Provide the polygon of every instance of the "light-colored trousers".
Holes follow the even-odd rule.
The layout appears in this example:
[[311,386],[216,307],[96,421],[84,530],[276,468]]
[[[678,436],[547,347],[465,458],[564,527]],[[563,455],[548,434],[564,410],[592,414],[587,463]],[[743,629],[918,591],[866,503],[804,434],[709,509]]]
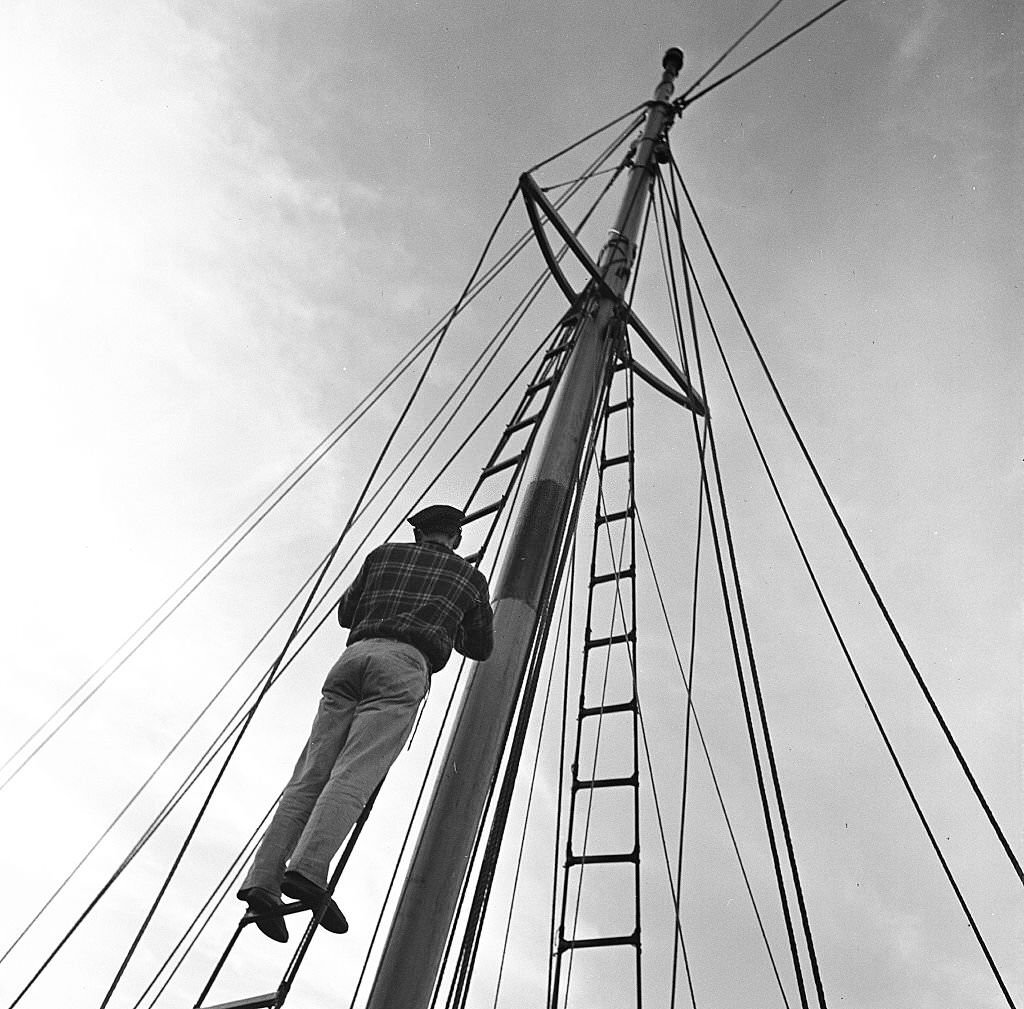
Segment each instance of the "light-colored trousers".
[[242,887],[261,887],[278,896],[285,866],[322,887],[327,886],[330,864],[375,788],[379,785],[409,736],[418,707],[428,688],[429,672],[426,658],[416,647],[389,639],[372,638],[349,645],[326,677],[321,701],[309,736]]

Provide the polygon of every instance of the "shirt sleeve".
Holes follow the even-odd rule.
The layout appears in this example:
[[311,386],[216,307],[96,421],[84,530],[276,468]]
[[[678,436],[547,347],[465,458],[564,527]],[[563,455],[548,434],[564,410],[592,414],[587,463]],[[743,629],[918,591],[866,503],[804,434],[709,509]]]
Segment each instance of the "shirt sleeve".
[[355,615],[365,582],[367,563],[365,561],[354,581],[348,587],[342,595],[338,605],[338,622],[342,627],[351,628],[355,620]]
[[483,660],[489,657],[493,649],[493,614],[486,589],[483,589],[475,606],[466,613],[456,635],[455,649],[468,658],[475,660]]

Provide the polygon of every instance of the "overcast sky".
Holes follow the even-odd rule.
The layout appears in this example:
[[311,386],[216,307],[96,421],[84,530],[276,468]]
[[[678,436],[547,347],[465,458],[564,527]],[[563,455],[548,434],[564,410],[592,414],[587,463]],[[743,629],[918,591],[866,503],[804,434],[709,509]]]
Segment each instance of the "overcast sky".
[[[3,370],[0,404],[7,483],[3,516],[8,687],[0,718],[3,757],[78,686],[456,299],[520,172],[650,97],[668,45],[685,50],[684,86],[711,64],[768,5],[735,2],[424,4],[157,2],[71,4],[9,0],[0,13]],[[683,174],[789,406],[927,682],[1013,844],[1022,845],[1021,528],[1021,17],[1014,2],[852,0],[798,39],[684,111],[671,136]],[[813,597],[719,369],[709,387],[747,596],[829,1004],[890,1009],[1005,1005],[901,790]],[[0,930],[2,956],[332,544],[411,385],[407,380],[0,795],[8,909]],[[912,777],[1017,1002],[1024,1000],[1021,887],[1002,857],[810,484],[734,319],[723,313],[723,337],[778,471]],[[282,786],[309,723],[324,670],[344,641],[330,626],[267,701],[115,1004],[130,1005]],[[684,914],[698,1006],[782,1005],[701,763],[697,761]],[[348,1004],[408,807],[454,678],[454,663],[432,692],[422,730],[391,776],[386,804],[342,890],[353,934],[316,943],[296,1006]],[[638,391],[639,501],[674,617],[686,628],[698,474],[689,419],[647,390]],[[196,809],[196,797],[122,878],[22,1005],[98,1005]],[[697,699],[765,908],[775,907],[710,567]],[[12,998],[110,874],[217,728],[185,748],[0,968],[0,994]],[[553,779],[539,785],[537,824],[502,1006],[539,1005],[543,990]],[[653,748],[672,810],[683,699],[648,577],[639,590],[654,620],[640,646]],[[455,326],[412,418],[414,429],[456,382],[523,285]],[[656,830],[644,855],[652,910],[644,933],[651,1002],[667,1005],[668,922]],[[284,960],[250,929],[226,1000],[273,989]],[[553,294],[477,395],[479,414],[564,308]],[[193,1004],[202,970],[217,956],[240,906],[231,899],[165,1003]],[[784,2],[723,71],[827,6],[822,0]],[[492,444],[487,430],[434,494],[461,503]],[[623,1006],[613,982],[580,961],[575,1005]],[[217,711],[229,713],[284,641],[280,627]],[[671,344],[664,303],[639,312]],[[593,234],[599,244],[615,208],[608,204]],[[527,223],[516,206],[506,241]],[[534,251],[521,277],[542,268]]]

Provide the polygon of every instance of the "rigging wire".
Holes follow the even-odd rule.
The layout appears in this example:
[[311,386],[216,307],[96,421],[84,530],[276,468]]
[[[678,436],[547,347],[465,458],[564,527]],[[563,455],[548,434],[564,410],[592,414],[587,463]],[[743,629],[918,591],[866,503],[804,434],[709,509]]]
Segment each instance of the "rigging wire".
[[553,839],[550,924],[549,930],[545,1006],[551,1006],[553,995],[553,970],[555,958],[552,953],[556,948],[556,921],[559,872],[559,845],[562,834],[563,807],[565,788],[565,774],[560,772],[566,763],[567,724],[570,671],[571,662],[568,644],[573,638],[573,622],[576,567],[579,544],[578,537],[570,561],[570,602],[564,670],[561,709],[561,728],[559,744],[559,769],[556,800],[556,821]]
[[[545,730],[548,725],[548,713],[554,680],[555,657],[553,653],[548,675],[544,702],[539,720],[540,725],[527,797],[523,828],[517,855],[502,945],[502,950],[492,1009],[497,1009],[511,934],[511,926],[523,863],[529,818],[533,809],[533,802]],[[567,651],[570,639],[568,635],[563,639],[562,632],[568,608],[572,605],[574,594],[572,581],[574,576],[575,556],[575,550],[569,558],[570,571],[562,595],[562,601],[555,636],[553,652],[557,653],[560,641],[564,640]],[[571,627],[571,613],[567,622]]]
[[[158,764],[146,780],[129,800],[98,840],[94,843],[92,847],[64,881],[59,885],[57,889],[46,902],[43,907],[29,923],[20,935],[16,938],[14,942],[3,955],[0,959],[0,964],[24,936],[28,930],[63,889],[93,851],[95,851],[101,842],[112,830],[116,824],[127,812],[130,807],[139,796],[145,788],[153,779],[161,768],[165,765],[178,747],[183,743],[185,739],[195,727],[201,718],[209,709],[217,698],[223,691],[235,676],[241,671],[245,664],[253,655],[258,647],[268,638],[270,634],[280,621],[286,616],[287,612],[299,597],[304,589],[309,585],[326,560],[326,557],[306,580],[300,588],[292,597],[283,609],[243,659],[229,676],[227,680],[207,703],[200,713],[195,717],[190,725],[174,744],[171,749]],[[128,859],[126,859],[110,882],[114,880],[127,865],[138,851],[141,846],[149,837],[154,829],[162,823],[166,816],[177,804],[177,800],[181,798],[190,789],[191,784],[179,792],[178,794],[164,809],[144,835],[142,842],[135,847]],[[539,352],[539,348],[527,362],[516,374],[511,384],[510,382],[505,391],[495,401],[492,407],[492,411],[500,403],[504,396],[518,379],[533,358]],[[244,708],[247,701],[253,697],[258,688],[254,687],[250,692],[247,698],[241,702],[241,704],[229,721],[239,717],[239,712]],[[217,746],[215,753],[219,751],[227,740],[227,736],[230,736],[232,730],[228,730],[225,736],[221,741],[221,745]],[[485,366],[485,370],[492,364],[495,356],[504,344],[504,341],[493,354],[490,362]],[[456,413],[464,404],[473,387],[464,396],[462,401],[456,409]],[[454,396],[454,391],[442,407],[450,403]],[[423,456],[415,465],[414,470],[423,462]],[[362,542],[365,543],[367,538],[372,534],[372,528]],[[349,558],[342,570],[346,568],[353,558]],[[479,362],[480,358],[478,358],[470,370]],[[303,647],[309,641],[308,637],[303,643]],[[211,754],[209,748],[204,756]],[[353,554],[353,556],[358,552],[359,547]],[[205,759],[201,756],[200,763]],[[489,346],[493,346],[494,342],[493,340]],[[301,646],[296,652],[296,654],[301,650]],[[193,778],[192,783],[194,784],[196,779]],[[208,762],[202,766],[208,766]],[[375,523],[373,528],[377,528]],[[465,443],[459,448],[464,447]],[[101,894],[106,891],[104,889]],[[189,780],[187,775],[186,780]],[[508,337],[506,335],[506,342]]]
[[[527,174],[533,174],[541,168],[551,163],[569,153],[585,143],[631,116],[635,115],[640,109],[646,109],[650,103],[644,102],[629,110],[608,123],[559,151],[559,152],[536,164],[527,170]],[[646,117],[646,111],[631,121],[625,132],[630,133],[639,126]]]
[[894,621],[827,487],[785,402],[720,263],[673,156],[669,159],[674,176],[678,181],[739,320],[791,431],[834,519],[872,595],[931,711],[942,731],[1005,853],[1022,884],[1024,884],[1024,872],[978,783]]
[[[691,685],[693,680],[696,642],[698,570],[704,510],[704,496],[698,495],[697,543],[694,570],[689,676],[685,672],[655,569],[653,559],[642,522],[638,519],[638,523],[676,661],[687,695],[687,710],[684,749],[683,784],[680,805],[679,849],[676,877],[680,895],[682,884],[682,865],[690,743],[690,728],[691,718],[696,728],[737,861],[783,1002],[788,1009],[789,1003],[777,964],[724,799],[707,743],[693,704]],[[656,229],[667,290],[675,292],[674,270],[670,262],[670,250],[666,247],[667,228],[663,239],[662,230]],[[687,368],[686,352],[679,314],[677,310],[671,315],[683,369]],[[707,426],[699,440],[698,457],[702,470],[706,463]],[[672,995],[674,1004],[679,945],[673,947]],[[691,1003],[695,1002],[692,982],[687,967]],[[661,217],[664,223],[664,203],[660,201]],[[677,900],[676,913],[678,919],[679,909]]]
[[689,86],[679,97],[678,101],[684,101],[737,47],[779,7],[783,0],[777,0],[747,29],[699,76]]
[[[531,657],[520,696],[519,713],[511,743],[508,747],[502,782],[496,800],[492,786],[488,801],[493,813],[489,835],[481,861],[477,883],[469,911],[469,920],[456,964],[453,988],[460,996],[464,1006],[473,965],[478,951],[484,914],[490,895],[503,830],[507,818],[518,765],[520,761],[554,607],[552,597],[560,583],[573,546],[582,502],[582,475],[586,472],[595,449],[599,425],[597,411],[591,421],[583,457],[584,463],[571,490],[571,498],[566,503],[565,529],[550,582],[546,585],[538,611],[540,615],[530,647]],[[479,825],[469,858],[470,865],[477,861],[487,816],[486,812]],[[468,893],[468,872],[460,889],[455,920],[460,914]],[[446,963],[450,953],[454,933],[451,929],[442,963]],[[438,994],[435,990],[434,1005]]]
[[767,459],[741,396],[731,368],[726,358],[720,338],[712,321],[704,295],[694,277],[695,284],[702,306],[736,399],[761,462],[816,594],[886,749],[940,864],[977,940],[1001,991],[1011,1007],[1013,1003],[1006,985],[956,879],[888,735],[826,598]]
[[[130,800],[104,834],[100,839],[72,871],[70,875],[65,879],[47,901],[21,934],[7,951],[2,958],[0,956],[0,963],[6,957],[40,916],[66,885],[77,871],[79,870],[84,862],[113,827],[116,823],[127,811],[130,806],[153,777],[170,756],[176,747],[182,743],[184,739],[195,726],[199,719],[210,706],[227,684],[225,683],[203,710],[196,718],[175,745],[158,767]],[[43,968],[56,953],[73,933],[92,909],[98,901],[106,892],[109,887],[116,879],[132,859],[138,852],[146,841],[159,826],[177,803],[192,786],[188,784],[178,792],[178,793],[164,808],[144,834],[143,839],[135,847],[130,855],[102,889],[92,903],[87,907],[86,911],[74,924],[71,930],[64,938],[53,952],[48,960],[44,963]],[[497,350],[493,353],[489,362],[484,367],[484,372],[492,364],[498,352],[508,339],[512,332],[522,319],[526,311],[536,298],[540,289],[548,278],[548,274],[545,272],[536,280],[531,288],[516,307],[512,311],[500,328],[497,333],[488,346],[493,347],[498,340],[501,332],[506,326],[510,326],[509,332],[499,346]],[[257,648],[269,635],[274,628],[286,614],[288,609],[297,599],[303,590],[312,580],[316,573],[314,570],[314,574],[309,576],[304,584],[295,594],[279,615],[253,647],[231,675],[228,680],[229,682],[241,669],[246,661],[251,658]],[[498,395],[489,409],[479,423],[482,424],[497,408],[506,395],[514,386],[525,370],[540,351],[541,347],[538,348],[517,372],[506,386],[504,391]],[[580,223],[577,228],[577,231],[581,230],[609,190],[614,181],[613,177],[603,188],[589,209],[584,215]],[[620,144],[627,134],[623,133],[616,140],[613,145],[609,145],[592,163],[595,168],[599,166],[608,158],[615,148]],[[464,440],[437,474],[434,483],[444,473],[471,438],[472,434]],[[379,523],[379,518],[364,538],[343,567],[343,571],[362,547]],[[212,746],[206,752],[207,758],[211,753],[211,749],[214,755],[221,750],[226,742],[230,732],[224,736],[221,742],[214,750]],[[476,384],[482,378],[483,372],[481,374],[471,388],[463,397],[460,403],[456,408],[456,413],[465,403]],[[485,349],[470,368],[466,377],[471,373],[486,352],[487,348]],[[449,396],[446,404],[451,402],[459,386],[465,381],[465,377]],[[577,186],[574,191],[566,195],[563,201],[568,199],[577,192],[581,186]],[[309,636],[296,651],[296,655],[304,648],[305,644],[309,641]],[[414,471],[422,463],[426,452],[414,466]],[[251,699],[255,693],[257,688],[254,687],[250,692],[247,699]],[[238,717],[238,713],[244,706],[247,701],[243,701],[241,706],[236,711],[236,715],[231,717]],[[318,629],[323,623],[326,618],[326,615],[317,625],[314,631]],[[340,573],[335,579],[328,591],[336,584],[340,577]],[[449,313],[449,318],[454,318],[459,312]],[[559,258],[567,251],[563,248],[559,253]],[[210,764],[208,759],[199,772]],[[428,492],[425,490],[416,503]],[[193,785],[197,779],[198,775],[191,780]],[[622,165],[616,169],[616,173],[621,170]],[[392,469],[392,474],[389,474],[389,478],[396,471]],[[448,423],[455,418],[453,414]],[[406,452],[406,458],[412,448]],[[518,318],[513,321],[518,311]],[[376,497],[376,493],[370,500],[371,501]],[[286,663],[285,668],[289,665],[290,661]],[[201,756],[200,763],[205,759]],[[392,535],[396,530],[397,528],[392,530]],[[435,444],[439,442],[436,438]],[[367,502],[367,508],[370,502]]]
[[[239,723],[231,728],[231,721],[239,722],[251,714],[254,708],[245,709],[246,703],[253,698],[259,688],[258,685],[253,687],[248,696],[241,704],[229,721],[228,726],[220,733],[219,742],[215,740],[201,757],[175,795],[168,802],[147,829],[127,857],[104,886],[56,947],[30,982],[30,986],[80,925],[124,870],[177,805],[184,796],[198,780],[200,775],[208,768],[218,753],[227,745],[234,733],[238,731]],[[532,360],[537,357],[544,345],[543,341],[512,378],[484,416],[483,421],[498,407],[507,394],[519,380]],[[294,653],[283,665],[274,678],[273,683],[288,669],[291,663],[305,647],[333,611],[332,606],[324,615],[303,642],[296,648]],[[472,434],[464,440],[437,474],[431,485],[445,472],[470,439]],[[356,551],[364,544],[379,523],[379,518]],[[330,592],[340,577],[339,574],[327,591]],[[269,629],[260,640],[264,640],[269,633]],[[285,615],[284,611],[279,617],[275,624]],[[255,647],[246,658],[251,657]],[[397,525],[392,531],[392,536],[397,529]],[[312,575],[305,584],[309,585]],[[125,808],[118,818],[126,812]]]
[[[532,228],[521,234],[487,271],[471,285],[465,298],[434,323],[359,402],[288,472],[127,637],[123,642],[58,705],[0,765],[1,773],[52,724],[70,704],[116,659],[116,663],[39,744],[35,746],[0,785],[0,792],[23,768],[201,586],[318,464],[404,374],[461,312],[473,302],[532,241]],[[638,125],[634,121],[597,156],[582,176],[570,183],[574,187],[555,202],[556,207],[561,207],[578,192],[586,181],[603,171],[596,170]],[[606,171],[621,172],[622,165]],[[628,114],[608,125],[614,125]]]
[[692,95],[688,92],[675,102],[677,108],[682,108],[702,97],[736,76],[822,19],[847,2],[847,0],[836,0],[830,6],[788,34],[756,56],[748,60],[738,68],[715,81]]
[[[738,865],[784,1004],[789,1009],[789,1004],[764,923],[732,822],[711,753],[695,706],[690,704],[693,722],[696,729],[718,802]],[[686,674],[672,627],[670,618],[642,520],[638,515],[638,525],[657,595],[677,666],[685,689],[687,685]]]
[[[760,676],[753,648],[729,514],[726,505],[725,494],[713,426],[709,423],[708,434],[732,576],[748,660],[750,677],[756,701],[761,730],[769,765],[775,800],[786,848],[786,852],[817,997],[822,1009],[826,1009],[827,1003],[794,846],[763,695]],[[695,358],[704,388],[702,358],[697,333],[694,303],[688,261],[684,259],[683,274],[690,330],[694,337]],[[674,188],[673,176],[673,207],[680,251],[685,250],[680,222],[678,198]]]
[[[108,1004],[189,846],[224,774],[259,706],[273,682],[274,674],[283,661],[290,646],[299,633],[303,619],[311,606],[321,583],[357,516],[364,499],[422,387],[450,326],[450,320],[438,337],[421,374],[405,407],[396,421],[389,436],[385,442],[344,527],[317,579],[279,655],[267,676],[264,686],[229,750],[219,771],[152,905],[127,952],[100,1006],[104,1009]],[[480,270],[494,240],[518,193],[518,187],[510,197],[505,209],[487,239],[470,279],[457,304],[465,299]]]
[[[372,951],[383,925],[385,911],[395,887],[399,870],[411,841],[413,824],[417,818],[425,797],[427,785],[437,767],[437,758],[440,751],[441,742],[445,735],[443,727],[449,725],[457,694],[457,683],[465,666],[465,660],[463,660],[444,714],[441,719],[442,729],[438,734],[428,759],[409,821],[380,910],[355,987],[350,1009],[354,1009],[359,991],[369,967]],[[517,479],[517,483],[510,496],[510,503],[504,529],[499,539],[499,554],[510,527],[511,514],[518,499],[523,475],[522,469]]]
[[[776,835],[757,736],[754,726],[749,693],[744,675],[736,624],[729,592],[721,537],[711,497],[712,489],[705,463],[702,457],[701,478],[707,506],[730,641],[754,767],[793,964],[802,1008],[808,1009],[803,972]],[[733,570],[733,585],[737,592],[737,604],[744,634],[748,661],[753,659],[742,601],[737,583],[738,579],[727,521],[722,517]],[[685,344],[681,338],[683,327],[672,258],[668,261],[672,278],[672,308],[684,362],[686,358]],[[701,396],[708,402],[687,283],[688,306],[701,386]],[[669,244],[668,215],[664,209],[665,190],[664,181],[659,173],[659,199],[666,244]],[[717,459],[710,413],[705,422],[706,431],[712,451],[713,464]],[[725,509],[724,490],[720,482],[720,474],[716,463],[715,470],[720,508]],[[696,417],[692,416],[694,437],[699,449],[700,437]],[[676,218],[679,246],[683,247],[680,223]],[[762,717],[762,732],[768,732]],[[687,279],[684,260],[684,284]],[[777,804],[779,791],[776,787]],[[770,771],[773,762],[769,760]]]

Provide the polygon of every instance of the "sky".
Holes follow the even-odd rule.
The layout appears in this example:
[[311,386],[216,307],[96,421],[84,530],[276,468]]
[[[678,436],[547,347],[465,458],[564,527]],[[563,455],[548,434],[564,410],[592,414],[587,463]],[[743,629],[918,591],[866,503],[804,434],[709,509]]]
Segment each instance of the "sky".
[[[682,86],[704,71],[768,6],[743,3],[384,4],[169,2],[66,4],[12,0],[0,12],[0,192],[4,193],[1,428],[9,486],[2,515],[8,687],[0,718],[3,757],[74,691],[457,298],[521,172],[649,98],[668,45],[685,50]],[[1021,179],[1022,18],[1012,2],[851,0],[827,19],[684,111],[672,131],[672,149],[746,315],[801,431],[925,679],[1012,844],[1024,851],[1022,707]],[[720,368],[708,385],[742,573],[829,1005],[910,1009],[1005,1005],[896,781],[794,553]],[[8,949],[334,542],[413,383],[408,376],[0,794],[8,888],[0,952]],[[1020,885],[1001,857],[809,480],[719,287],[711,295],[740,385],[844,627],[1016,1002],[1024,1000]],[[113,1005],[134,1005],[148,977],[273,800],[305,735],[323,674],[344,640],[328,625],[263,706]],[[780,1005],[702,763],[696,760],[683,911],[698,1006]],[[348,1004],[420,775],[456,679],[454,663],[439,682],[342,887],[353,934],[316,943],[293,1005]],[[638,499],[671,611],[686,625],[699,475],[688,418],[649,390],[637,388]],[[195,796],[138,857],[20,1005],[98,1005],[197,808]],[[279,626],[211,714],[0,967],[6,1006],[100,887],[285,638]],[[766,908],[773,903],[735,691],[706,550],[695,702]],[[554,779],[541,774],[500,1006],[542,1002]],[[655,614],[640,661],[657,774],[671,796],[685,707],[650,579],[637,592]],[[508,294],[480,299],[454,328],[409,418],[414,431],[454,385],[542,259],[531,249]],[[653,1004],[664,1004],[671,939],[651,807],[645,961]],[[556,293],[543,300],[471,403],[479,415],[564,309]],[[272,990],[283,962],[251,928],[240,942],[224,999]],[[200,977],[226,941],[239,907],[230,899],[161,1004],[194,1003]],[[786,0],[728,64],[728,71],[825,7],[824,3]],[[438,500],[464,501],[495,437],[493,421],[431,492]],[[571,1005],[623,1006],[616,980],[579,961]],[[670,345],[669,315],[654,294],[639,314]],[[484,941],[484,978],[494,975],[500,926]],[[596,248],[612,218],[608,206],[585,238]],[[588,926],[619,898],[600,899],[583,912]],[[527,226],[517,204],[505,240]],[[706,254],[696,254],[698,273],[714,285]],[[395,524],[413,503],[406,495],[390,514]]]

